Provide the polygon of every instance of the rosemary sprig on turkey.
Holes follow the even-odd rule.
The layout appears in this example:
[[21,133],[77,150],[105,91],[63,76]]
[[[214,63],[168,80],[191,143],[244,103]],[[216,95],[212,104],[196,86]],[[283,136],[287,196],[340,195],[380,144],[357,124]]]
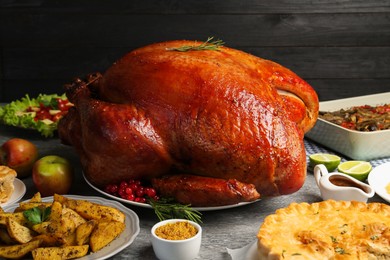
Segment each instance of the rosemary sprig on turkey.
[[194,209],[189,205],[185,205],[175,202],[174,199],[168,198],[161,198],[158,200],[149,199],[148,202],[151,205],[160,221],[168,219],[177,218],[182,218],[187,219],[193,221],[197,223],[202,223],[201,218],[202,214],[198,211]]
[[209,50],[213,50],[218,51],[220,47],[224,45],[225,43],[221,40],[214,40],[213,42],[214,37],[208,37],[207,41],[204,42],[199,45],[185,45],[175,48],[169,48],[168,50],[183,52],[192,51]]

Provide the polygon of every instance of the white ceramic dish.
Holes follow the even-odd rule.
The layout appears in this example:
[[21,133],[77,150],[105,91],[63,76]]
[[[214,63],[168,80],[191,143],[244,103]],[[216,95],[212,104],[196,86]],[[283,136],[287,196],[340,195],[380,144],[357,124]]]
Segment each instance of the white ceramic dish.
[[[190,260],[195,258],[198,256],[200,249],[202,237],[202,229],[200,225],[192,221],[187,220],[183,219],[170,219],[159,222],[152,227],[151,232],[151,240],[153,249],[157,257],[161,260]],[[188,222],[197,229],[196,235],[190,238],[182,240],[169,240],[161,238],[156,235],[156,229],[166,224],[171,224],[177,222]]]
[[[387,157],[390,157],[390,130],[385,130],[370,132],[363,132],[347,129],[319,118],[312,130],[309,131],[305,136],[310,139],[350,158],[356,160],[369,160]],[[320,111],[328,111],[330,112],[338,110],[342,108],[346,109],[354,106],[365,105],[382,105],[390,102],[390,92],[386,92],[386,93],[362,96],[322,102],[320,102]]]
[[[134,206],[148,208],[152,209],[151,205],[145,203],[141,203],[127,200],[110,194],[102,190],[95,186],[87,180],[86,176],[83,173],[83,176],[88,185],[89,185],[94,189],[100,193],[115,200],[119,201],[125,204],[128,204]],[[191,207],[194,209],[198,211],[206,211],[221,210],[238,207],[244,206],[259,201],[260,199],[255,201],[249,202],[243,202],[236,204],[222,206],[206,207]]]
[[[114,207],[120,210],[124,213],[126,217],[125,221],[126,227],[124,231],[113,241],[108,245],[102,249],[94,253],[89,254],[84,257],[76,259],[78,260],[85,260],[106,259],[113,256],[121,251],[125,248],[132,244],[132,243],[140,231],[139,223],[139,219],[136,213],[124,206],[118,202],[98,197],[83,196],[73,195],[65,195],[66,197],[79,200],[87,200],[91,202],[96,203],[107,206]],[[18,205],[17,203],[4,207],[4,210],[8,212],[13,212]],[[53,197],[46,197],[41,200],[47,202],[53,201]]]
[[378,195],[388,202],[390,203],[390,195],[386,190],[386,186],[390,184],[390,162],[388,162],[380,165],[374,168],[370,173],[368,177],[368,182]]
[[0,206],[4,208],[5,207],[12,204],[17,202],[25,195],[26,191],[26,187],[24,183],[20,180],[16,178],[14,180],[14,191],[11,196],[9,200],[7,202],[0,204]]
[[[327,169],[323,164],[319,164],[314,167],[314,175],[317,185],[320,189],[321,197],[325,200],[341,200],[354,201],[367,202],[367,200],[375,195],[375,190],[371,186],[352,177],[343,173],[337,172],[333,172],[329,173]],[[336,185],[331,181],[342,181],[344,185]]]

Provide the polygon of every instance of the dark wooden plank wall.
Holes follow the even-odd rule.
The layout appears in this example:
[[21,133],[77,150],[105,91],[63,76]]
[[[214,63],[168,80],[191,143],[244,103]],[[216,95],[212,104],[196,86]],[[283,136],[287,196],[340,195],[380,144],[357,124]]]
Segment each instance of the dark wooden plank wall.
[[63,93],[62,85],[77,76],[96,71],[103,71],[125,53],[137,47],[155,42],[176,39],[204,40],[211,36],[224,40],[228,46],[240,49],[264,58],[273,60],[289,68],[308,81],[317,91],[321,100],[325,100],[390,91],[390,0],[335,0],[331,1],[313,0],[212,0],[208,1],[194,0],[138,0],[128,1],[112,0],[108,1],[36,0],[0,0],[0,24],[1,28],[0,51],[0,102],[7,102],[19,98],[27,93],[33,96],[39,93]]

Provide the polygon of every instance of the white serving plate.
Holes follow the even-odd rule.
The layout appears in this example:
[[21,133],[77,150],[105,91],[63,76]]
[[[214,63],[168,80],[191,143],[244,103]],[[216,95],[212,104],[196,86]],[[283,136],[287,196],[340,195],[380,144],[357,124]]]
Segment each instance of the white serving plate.
[[[371,132],[363,132],[347,129],[319,118],[313,128],[305,136],[310,139],[350,158],[356,160],[369,160],[387,157],[390,157],[390,130],[383,130]],[[321,102],[319,104],[320,111],[328,111],[330,112],[338,110],[342,108],[346,109],[354,106],[367,105],[382,105],[390,102],[390,92],[385,92],[387,93],[376,94],[343,99]]]
[[374,168],[370,173],[368,177],[368,182],[370,186],[374,189],[377,194],[389,203],[390,203],[390,194],[386,190],[386,186],[390,184],[390,162],[388,162],[380,165]]
[[0,204],[1,207],[5,207],[7,206],[15,203],[22,199],[26,192],[26,187],[24,183],[19,179],[15,178],[14,181],[14,191],[8,201]]
[[[94,253],[87,254],[86,256],[76,259],[78,260],[92,260],[99,259],[101,260],[109,258],[113,256],[121,251],[131,245],[139,233],[140,231],[139,220],[138,216],[135,212],[116,201],[108,200],[103,198],[97,197],[86,196],[70,195],[64,195],[67,197],[72,199],[81,200],[87,200],[91,202],[107,206],[114,207],[122,211],[126,215],[125,222],[126,226],[125,229],[118,237],[105,247],[98,251]],[[5,212],[13,212],[18,207],[19,203],[15,203],[4,207]],[[52,202],[54,197],[48,197],[42,198],[42,202]]]
[[[84,173],[83,172],[83,176],[88,185],[89,185],[98,192],[110,198],[121,202],[125,204],[128,204],[134,206],[148,208],[152,209],[152,207],[150,204],[131,201],[121,198],[105,192],[106,191],[102,190],[95,186],[90,182],[89,182]],[[241,202],[236,204],[220,206],[200,207],[192,207],[192,209],[199,211],[207,211],[222,210],[232,208],[239,207],[254,203],[261,200],[262,199],[259,199],[254,201],[248,202]]]

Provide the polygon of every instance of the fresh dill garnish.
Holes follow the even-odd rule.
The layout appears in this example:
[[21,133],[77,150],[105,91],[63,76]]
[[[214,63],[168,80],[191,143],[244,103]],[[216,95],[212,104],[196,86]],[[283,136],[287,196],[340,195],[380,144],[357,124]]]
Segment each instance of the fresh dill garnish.
[[204,42],[199,45],[186,45],[175,48],[168,48],[167,50],[183,52],[192,51],[209,50],[213,50],[218,51],[220,47],[224,45],[225,43],[221,40],[214,40],[213,41],[214,37],[208,37],[207,41]]
[[171,198],[161,198],[158,200],[149,199],[148,202],[151,205],[160,221],[168,219],[177,218],[182,218],[187,219],[193,221],[197,223],[201,223],[201,213],[195,209],[191,208],[191,205],[184,205],[176,202]]

